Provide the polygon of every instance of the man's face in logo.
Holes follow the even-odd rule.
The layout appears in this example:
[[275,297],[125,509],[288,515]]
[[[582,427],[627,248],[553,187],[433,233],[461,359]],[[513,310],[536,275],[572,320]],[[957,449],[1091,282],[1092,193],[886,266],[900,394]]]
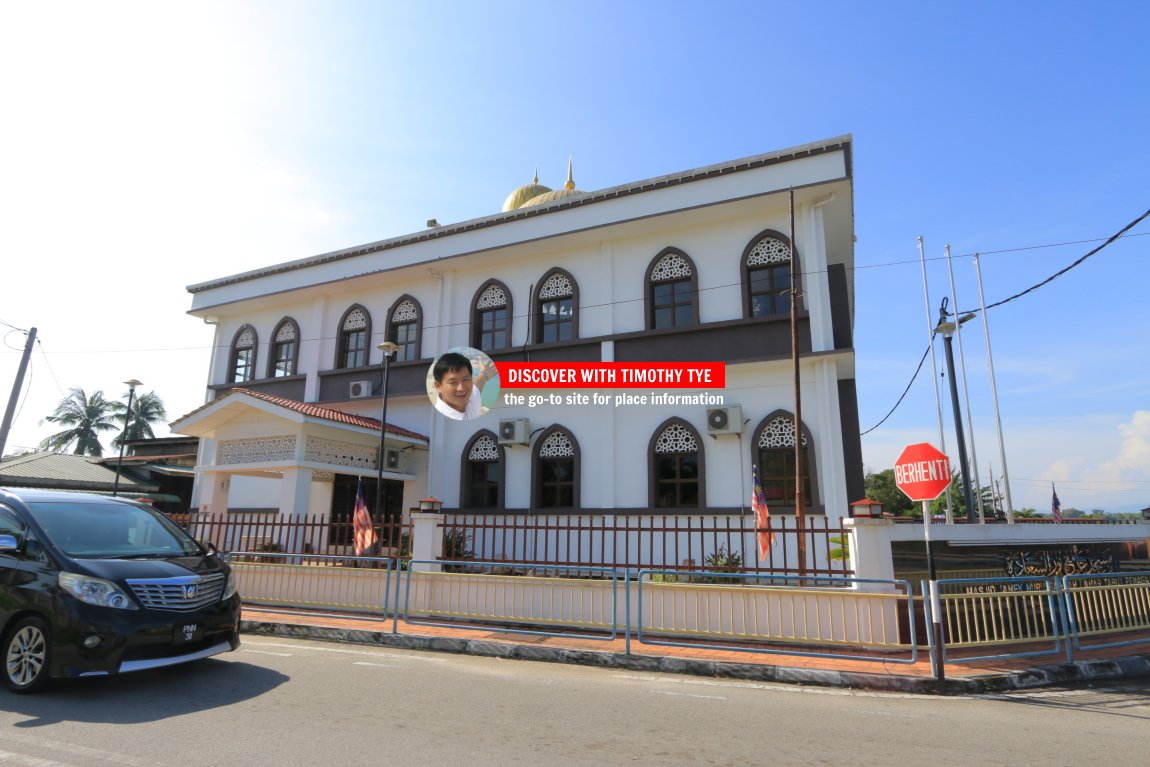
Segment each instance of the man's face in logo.
[[448,370],[444,375],[441,381],[436,381],[434,385],[439,398],[454,410],[464,412],[471,396],[473,385],[472,374],[465,368]]

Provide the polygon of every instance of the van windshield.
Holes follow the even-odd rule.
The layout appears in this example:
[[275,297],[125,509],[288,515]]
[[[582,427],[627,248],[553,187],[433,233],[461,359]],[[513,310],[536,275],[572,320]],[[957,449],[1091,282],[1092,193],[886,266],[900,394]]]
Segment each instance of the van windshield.
[[57,502],[28,504],[34,516],[51,541],[68,555],[79,558],[126,558],[187,556],[201,554],[203,549],[176,524],[156,510],[128,503],[95,501],[61,503]]

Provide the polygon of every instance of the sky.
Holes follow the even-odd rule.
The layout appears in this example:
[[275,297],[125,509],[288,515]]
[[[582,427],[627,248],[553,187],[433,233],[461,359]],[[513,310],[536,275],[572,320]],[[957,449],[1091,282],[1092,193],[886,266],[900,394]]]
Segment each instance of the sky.
[[[957,452],[941,342],[890,417],[925,351],[952,273],[960,311],[980,306],[973,254],[977,254],[986,304],[1008,299],[1072,264],[1150,209],[1150,59],[1144,46],[1150,6],[1142,2],[756,2],[403,3],[344,0],[206,0],[161,2],[0,2],[0,339],[0,392],[13,385],[29,328],[39,334],[4,452],[30,449],[58,428],[43,420],[73,386],[123,399],[133,377],[164,400],[172,420],[204,404],[212,329],[189,315],[188,284],[420,230],[431,217],[444,224],[489,215],[539,167],[541,182],[558,189],[571,156],[579,189],[595,190],[850,133],[854,140],[856,372],[865,469],[888,470],[907,443],[940,441],[954,459]],[[1150,274],[1150,217],[1070,271],[964,325],[956,362],[965,429],[968,410],[981,485],[1002,481],[1004,451],[1013,507],[1049,510],[1053,483],[1065,508],[1133,511],[1150,505],[1150,351],[1144,305]]]

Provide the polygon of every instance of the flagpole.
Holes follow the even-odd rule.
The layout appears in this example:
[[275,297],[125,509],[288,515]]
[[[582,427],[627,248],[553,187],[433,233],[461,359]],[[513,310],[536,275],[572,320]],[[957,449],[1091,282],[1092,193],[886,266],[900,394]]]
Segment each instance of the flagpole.
[[979,254],[974,254],[973,261],[978,283],[981,312],[984,328],[984,334],[993,405],[995,417],[997,437],[999,445],[1000,459],[1003,471],[1003,483],[1005,494],[1007,524],[1015,524],[1014,516],[1002,429],[992,355],[987,312],[983,290],[983,285],[980,268]]
[[[957,341],[959,360],[959,369],[961,373],[967,424],[966,436],[971,452],[970,466],[973,474],[978,521],[981,525],[985,523],[983,503],[974,434],[968,386],[965,371],[965,363],[961,333],[961,324],[959,320],[957,310],[958,306],[950,246],[946,244],[945,249],[949,275],[951,295],[951,302],[955,315],[956,330],[954,334]],[[969,483],[970,477],[963,479]]]
[[[932,366],[932,383],[936,404],[936,411],[939,439],[939,448],[941,452],[946,453],[946,449],[941,402],[938,386],[938,373],[936,359],[934,350],[935,326],[931,310],[925,262],[923,237],[919,236],[917,240],[922,274],[926,319]],[[946,490],[946,523],[953,523],[953,512],[950,486]],[[925,513],[927,507],[924,504],[924,524],[930,524],[929,515]]]

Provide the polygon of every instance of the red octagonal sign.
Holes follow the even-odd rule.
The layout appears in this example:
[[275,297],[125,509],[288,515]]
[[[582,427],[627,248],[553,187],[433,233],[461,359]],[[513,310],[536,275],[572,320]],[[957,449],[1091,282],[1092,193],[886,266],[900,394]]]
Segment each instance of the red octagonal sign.
[[896,486],[913,501],[931,501],[941,495],[951,482],[950,462],[947,456],[929,443],[920,443],[906,446],[896,461],[894,467]]

